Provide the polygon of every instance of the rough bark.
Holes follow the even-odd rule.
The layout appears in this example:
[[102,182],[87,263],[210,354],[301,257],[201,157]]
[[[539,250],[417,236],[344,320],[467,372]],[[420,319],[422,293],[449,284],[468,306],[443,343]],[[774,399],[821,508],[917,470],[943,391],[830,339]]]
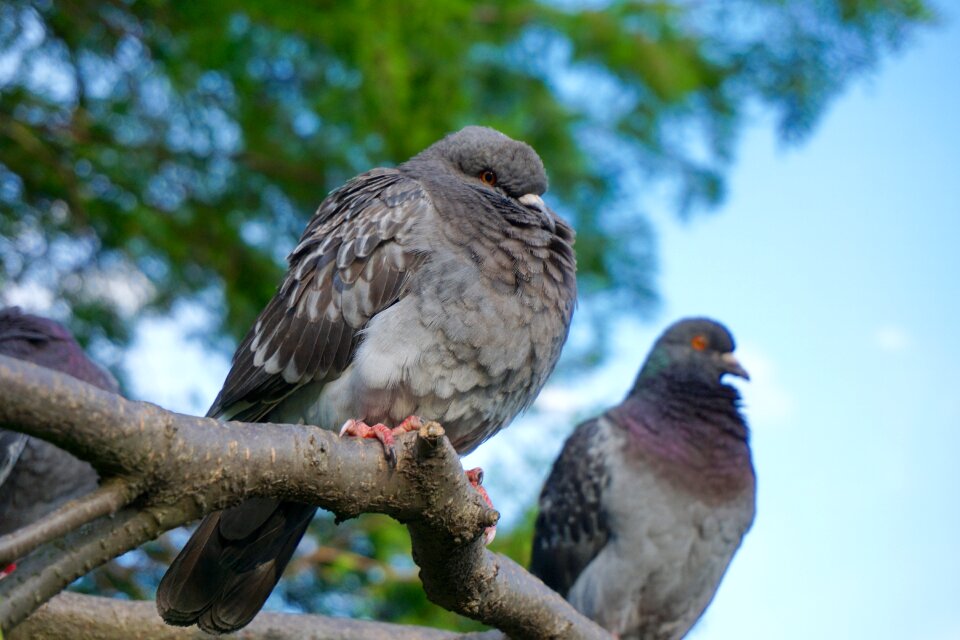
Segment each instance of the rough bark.
[[483,529],[495,523],[499,515],[487,506],[465,478],[457,455],[435,422],[398,439],[396,467],[386,464],[379,443],[352,439],[340,440],[336,434],[314,426],[224,422],[173,413],[151,404],[130,401],[52,371],[0,356],[0,428],[15,430],[48,440],[84,459],[123,490],[70,504],[27,531],[0,538],[0,555],[33,549],[14,574],[0,582],[0,629],[9,630],[80,575],[167,530],[252,496],[268,496],[315,504],[345,519],[367,511],[387,514],[408,525],[414,553],[429,598],[444,607],[502,629],[517,639],[610,638],[607,633],[575,611],[560,597],[508,558],[487,551],[481,540]]
[[[9,634],[8,640],[61,640],[65,637],[75,640],[210,640],[211,636],[197,629],[168,626],[159,617],[152,602],[130,602],[63,592],[44,605]],[[227,637],[233,640],[450,640],[457,638],[468,640],[503,640],[503,634],[496,632],[463,634],[426,628],[312,615],[262,612],[246,628]]]

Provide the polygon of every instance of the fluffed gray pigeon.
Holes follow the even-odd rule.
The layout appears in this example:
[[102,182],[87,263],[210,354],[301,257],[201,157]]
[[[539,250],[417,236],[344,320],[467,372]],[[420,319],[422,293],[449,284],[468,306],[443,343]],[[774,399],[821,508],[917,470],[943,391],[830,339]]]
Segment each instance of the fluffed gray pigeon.
[[[547,181],[542,162],[531,147],[488,128],[472,126],[445,137],[399,167],[374,169],[349,181],[325,198],[290,256],[287,277],[234,354],[232,369],[207,415],[226,419],[314,424],[330,428],[346,423],[354,434],[377,431],[389,453],[390,430],[418,415],[441,423],[458,453],[466,454],[507,424],[534,399],[556,362],[568,330],[576,295],[572,229],[542,203]],[[169,568],[157,591],[158,611],[168,623],[224,633],[241,628],[255,616],[274,587],[317,508],[310,505],[259,498],[208,516]]]
[[735,342],[725,326],[708,319],[694,318],[673,323],[657,340],[625,401],[600,416],[580,424],[566,443],[543,488],[533,544],[531,571],[583,613],[623,639],[674,640],[684,637],[708,605],[755,515],[755,482],[746,424],[740,413],[738,391],[720,380],[724,374],[749,378],[732,354]]
[[[45,441],[14,432],[0,430],[0,536],[37,520],[68,500],[86,494],[97,487],[98,476],[89,464]],[[65,373],[85,382],[113,392],[119,390],[116,381],[108,372],[89,360],[72,336],[61,324],[49,319],[24,313],[17,307],[0,308],[0,354],[26,361]]]

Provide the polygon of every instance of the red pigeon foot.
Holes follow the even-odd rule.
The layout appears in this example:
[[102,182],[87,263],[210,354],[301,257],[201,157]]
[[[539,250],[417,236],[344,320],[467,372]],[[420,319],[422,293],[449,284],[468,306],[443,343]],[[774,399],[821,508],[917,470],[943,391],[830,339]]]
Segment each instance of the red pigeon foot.
[[[484,471],[479,467],[464,471],[469,482],[480,494],[486,503],[491,509],[495,508],[486,490],[482,485]],[[485,528],[484,535],[484,539],[485,545],[489,545],[494,540],[496,533],[496,525]]]
[[419,429],[423,423],[422,419],[417,416],[409,416],[396,427],[392,429],[381,423],[370,426],[361,420],[353,419],[347,420],[341,429],[340,436],[348,435],[363,438],[376,438],[381,442],[387,460],[391,467],[396,466],[395,437]]
[[16,563],[11,563],[0,571],[0,579],[2,579],[14,572],[16,569]]

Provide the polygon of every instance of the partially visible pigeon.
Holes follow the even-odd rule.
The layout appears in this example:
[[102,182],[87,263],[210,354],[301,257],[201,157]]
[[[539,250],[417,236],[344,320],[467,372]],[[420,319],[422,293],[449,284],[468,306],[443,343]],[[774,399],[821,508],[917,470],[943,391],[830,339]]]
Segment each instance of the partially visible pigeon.
[[[89,464],[42,440],[14,432],[0,430],[0,536],[37,520],[64,502],[92,491],[97,485],[98,476]],[[62,325],[49,319],[24,313],[17,307],[0,308],[0,354],[26,361],[65,373],[88,383],[113,392],[119,390],[116,381],[110,374],[87,358],[80,346]]]
[[[238,348],[226,382],[207,415],[225,419],[273,422],[300,422],[334,428],[344,424],[349,434],[381,437],[389,456],[392,431],[417,423],[417,416],[440,422],[458,453],[468,453],[511,421],[516,414],[531,403],[554,366],[566,336],[575,301],[575,267],[572,229],[546,207],[541,197],[548,183],[542,162],[531,147],[491,129],[473,126],[449,135],[394,169],[376,168],[347,182],[323,201],[291,255],[285,280]],[[311,505],[257,497],[207,517],[169,568],[157,591],[157,607],[168,624],[193,625],[211,632],[229,632],[245,626],[260,609],[278,580],[317,508]]]
[[572,603],[577,609],[623,639],[675,640],[683,637],[705,611],[755,515],[755,478],[748,441],[748,428],[739,411],[739,392],[720,380],[725,373],[749,379],[733,355],[734,340],[725,327],[709,319],[684,319],[670,326],[656,342],[627,398],[619,405],[577,427],[554,464],[540,498],[540,513],[536,522],[531,571]]

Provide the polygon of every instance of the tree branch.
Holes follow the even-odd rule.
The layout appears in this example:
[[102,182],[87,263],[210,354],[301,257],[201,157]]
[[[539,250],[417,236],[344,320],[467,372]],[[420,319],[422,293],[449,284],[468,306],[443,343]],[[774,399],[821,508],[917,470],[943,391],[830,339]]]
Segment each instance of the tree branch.
[[[211,636],[197,629],[168,626],[159,617],[152,603],[124,601],[65,592],[45,604],[9,635],[9,640],[61,640],[68,628],[71,640],[129,640],[133,638],[148,638],[152,640],[210,640]],[[229,636],[231,640],[452,640],[502,640],[502,633],[492,632],[463,634],[426,628],[303,614],[290,614],[262,612],[247,627]]]
[[22,562],[14,573],[0,582],[0,622],[4,630],[12,628],[24,619],[41,604],[58,593],[76,579],[112,559],[156,537],[164,531],[179,525],[195,511],[176,505],[149,508],[145,510],[125,509],[112,518],[104,518],[70,533],[62,540],[43,546]]
[[81,498],[69,502],[39,521],[0,537],[0,566],[6,565],[31,552],[41,545],[64,535],[74,529],[105,515],[110,515],[131,501],[139,492],[130,482],[116,477],[107,480],[95,491]]
[[[70,533],[63,542],[51,542],[33,552],[13,575],[17,581],[0,583],[0,628],[7,630],[79,575],[162,532],[254,496],[268,496],[318,505],[344,519],[366,512],[386,513],[409,526],[414,552],[428,596],[442,606],[500,628],[517,638],[605,638],[611,637],[508,558],[488,552],[481,542],[482,531],[498,518],[466,480],[457,455],[437,423],[428,423],[417,433],[398,438],[396,468],[385,463],[379,443],[354,439],[341,440],[335,433],[313,426],[237,423],[180,415],[147,403],[129,401],[56,372],[0,356],[0,427],[43,438],[92,463],[103,476],[121,476],[141,490],[116,517],[104,516]],[[83,520],[67,507],[52,518]],[[49,516],[38,528],[55,526]]]

